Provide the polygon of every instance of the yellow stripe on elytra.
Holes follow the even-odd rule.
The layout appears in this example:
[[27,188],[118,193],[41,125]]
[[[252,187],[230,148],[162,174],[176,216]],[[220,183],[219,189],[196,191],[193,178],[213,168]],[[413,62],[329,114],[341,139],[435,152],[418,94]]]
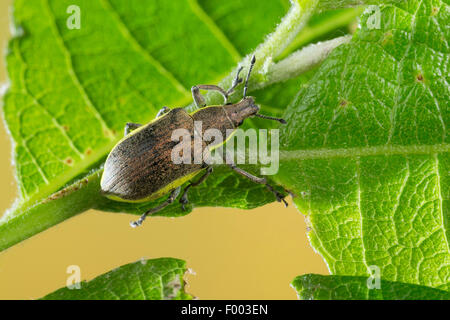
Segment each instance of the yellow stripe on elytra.
[[160,198],[171,191],[180,186],[194,177],[199,173],[205,169],[200,169],[190,174],[180,178],[170,183],[161,189],[155,192],[147,197],[141,199],[135,200],[131,200],[120,198],[119,196],[115,195],[110,195],[106,194],[105,197],[112,200],[121,202],[132,203],[140,203],[147,202]]
[[[139,203],[146,202],[157,199],[163,196],[178,187],[182,185],[186,182],[194,177],[200,172],[205,169],[200,169],[185,176],[175,180],[170,183],[164,187],[145,198],[136,200],[130,200],[121,198],[117,195],[113,195],[105,194],[107,198],[115,201],[131,203]],[[230,118],[228,116],[224,107],[220,105],[215,105],[211,106],[208,106],[197,110],[189,114],[191,116],[197,112],[203,109],[214,107],[222,107],[223,110],[233,128],[233,132],[220,144],[210,147],[209,150],[211,151],[226,143],[233,136],[236,131],[236,129]],[[134,130],[124,137],[116,144],[112,150],[118,145],[131,136],[136,134],[143,130],[156,121],[167,115],[167,112],[159,117],[155,118],[150,122]],[[102,176],[101,183],[102,183],[104,176]]]

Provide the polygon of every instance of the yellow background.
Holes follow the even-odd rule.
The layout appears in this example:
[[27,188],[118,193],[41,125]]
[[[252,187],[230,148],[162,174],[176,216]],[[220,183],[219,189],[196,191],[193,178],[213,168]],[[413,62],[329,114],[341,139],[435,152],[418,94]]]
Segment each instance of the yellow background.
[[[78,265],[81,269],[82,280],[89,280],[118,266],[135,261],[141,258],[174,257],[184,259],[197,275],[187,275],[187,291],[202,299],[296,299],[296,294],[289,285],[295,276],[307,273],[329,273],[321,257],[312,250],[307,239],[304,217],[292,205],[286,210],[281,204],[275,203],[252,211],[218,208],[200,208],[183,218],[152,218],[141,228],[131,229],[128,222],[135,216],[90,211],[62,223],[15,246],[0,254],[0,299],[35,299],[64,286],[68,276],[66,272],[69,265]],[[3,122],[0,126],[0,174],[2,178],[0,185],[0,215],[13,204],[17,191],[11,161],[11,143]],[[4,50],[9,34],[9,10],[12,0],[0,0],[0,47]],[[0,63],[0,83],[4,83],[6,78],[3,54]]]

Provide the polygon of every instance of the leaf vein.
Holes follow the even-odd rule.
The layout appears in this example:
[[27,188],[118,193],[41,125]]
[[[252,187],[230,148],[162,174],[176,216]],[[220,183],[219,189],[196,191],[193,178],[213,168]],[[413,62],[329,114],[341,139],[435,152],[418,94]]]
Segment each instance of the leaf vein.
[[68,68],[68,73],[74,84],[80,93],[83,99],[94,116],[100,123],[103,128],[105,132],[109,132],[107,136],[111,139],[114,139],[114,135],[103,117],[90,98],[85,89],[82,85],[75,71],[70,51],[66,46],[63,38],[57,27],[55,22],[56,18],[50,7],[49,0],[45,0],[46,8],[49,16],[50,26],[55,37],[60,46],[66,61],[66,64]]
[[148,52],[134,36],[129,28],[122,19],[118,13],[113,7],[109,1],[110,0],[101,0],[101,2],[106,11],[109,12],[116,22],[119,30],[123,36],[131,45],[143,58],[157,69],[159,73],[168,79],[177,90],[185,96],[190,96],[190,91],[185,88],[172,72],[171,72],[159,61]]
[[424,154],[448,152],[450,151],[450,144],[438,144],[436,145],[418,145],[402,146],[388,145],[364,147],[330,149],[302,150],[280,150],[280,160],[300,160],[319,159],[340,158],[344,158],[366,156],[382,156],[397,155],[420,154]]
[[447,238],[447,234],[445,228],[443,201],[442,194],[440,177],[439,166],[439,160],[438,153],[434,153],[435,165],[436,174],[437,182],[437,188],[438,188],[437,192],[439,203],[439,207],[441,223],[442,233],[443,231],[443,236],[446,241],[445,241],[447,248],[447,253],[450,253],[449,242]]
[[366,254],[366,250],[364,242],[365,237],[364,236],[364,229],[363,222],[364,224],[364,219],[361,206],[361,180],[360,182],[361,174],[361,160],[359,156],[356,160],[356,176],[357,182],[356,180],[357,188],[357,200],[356,198],[357,209],[359,213],[360,217],[360,224],[359,222],[360,228],[361,249],[362,251],[362,262],[367,269],[368,270],[369,270],[369,266],[367,262]]
[[230,40],[226,36],[223,32],[217,25],[214,21],[204,10],[199,4],[197,0],[187,0],[193,12],[208,28],[222,45],[230,54],[235,62],[238,63],[240,62],[242,58],[240,54],[236,48]]

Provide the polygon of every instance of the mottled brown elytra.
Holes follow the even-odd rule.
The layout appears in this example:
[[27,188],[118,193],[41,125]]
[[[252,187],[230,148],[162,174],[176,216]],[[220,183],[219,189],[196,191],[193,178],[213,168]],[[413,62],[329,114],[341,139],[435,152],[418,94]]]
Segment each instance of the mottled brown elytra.
[[[200,109],[190,114],[182,108],[170,109],[164,106],[153,121],[145,125],[133,123],[127,123],[125,127],[125,136],[112,150],[108,156],[105,164],[101,182],[101,191],[107,197],[113,200],[127,202],[143,202],[153,200],[169,194],[168,199],[160,205],[145,212],[138,221],[132,222],[131,226],[135,227],[142,224],[147,215],[155,213],[175,201],[179,194],[182,185],[204,170],[203,174],[196,182],[190,182],[185,188],[179,201],[183,206],[188,203],[187,193],[190,188],[198,185],[204,181],[212,171],[211,165],[205,164],[175,164],[171,158],[172,150],[176,143],[171,140],[172,131],[179,128],[185,128],[194,136],[194,121],[202,121],[202,131],[212,128],[220,130],[224,135],[226,142],[226,129],[236,130],[246,118],[254,116],[286,123],[283,119],[270,117],[258,114],[260,108],[255,103],[254,98],[246,96],[250,74],[256,60],[253,56],[244,87],[244,93],[241,101],[234,104],[228,104],[228,97],[242,80],[239,76],[242,66],[238,71],[231,88],[227,91],[215,85],[199,85],[191,88],[194,102]],[[239,168],[227,158],[227,165],[236,172],[259,184],[264,184],[276,197],[279,202],[283,201],[287,205],[284,196],[267,183],[267,179],[257,177]],[[225,101],[224,105],[207,106],[199,90],[212,90],[217,91],[223,95]],[[207,145],[204,141],[202,147],[211,149],[216,146],[213,141]]]

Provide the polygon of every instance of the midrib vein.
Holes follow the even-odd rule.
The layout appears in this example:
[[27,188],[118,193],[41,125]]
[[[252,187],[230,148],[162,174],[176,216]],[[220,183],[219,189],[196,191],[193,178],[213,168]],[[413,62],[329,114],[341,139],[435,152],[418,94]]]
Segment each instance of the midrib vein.
[[445,213],[443,207],[443,199],[441,187],[441,183],[439,167],[439,159],[438,154],[434,154],[435,166],[436,175],[437,181],[437,186],[438,190],[437,190],[440,212],[441,227],[443,232],[443,236],[446,241],[445,242],[447,246],[446,249],[447,249],[447,253],[450,253],[449,242],[448,242],[446,229],[445,222],[445,216],[444,218]]
[[317,159],[340,158],[351,158],[367,156],[390,155],[422,154],[433,154],[446,152],[450,152],[450,144],[439,144],[435,145],[422,145],[400,146],[392,146],[392,145],[368,147],[352,148],[328,149],[302,150],[280,151],[280,160],[302,160]]
[[199,4],[197,0],[187,0],[190,7],[193,13],[206,25],[216,38],[228,52],[236,63],[240,62],[242,58],[240,54],[233,44],[226,36],[223,32],[216,24],[212,19],[203,9]]
[[360,233],[362,256],[362,262],[366,268],[368,273],[369,274],[370,274],[369,267],[366,257],[366,250],[364,240],[365,240],[364,233],[364,225],[363,227],[364,220],[363,211],[361,207],[361,179],[360,181],[361,175],[361,162],[359,157],[358,156],[356,163],[356,167],[357,189],[357,196],[356,203],[357,205],[360,218]]
[[130,43],[134,50],[140,54],[143,58],[157,69],[159,73],[169,80],[176,89],[185,96],[190,96],[190,91],[186,89],[176,77],[168,70],[141,45],[135,38],[132,34],[130,30],[110,3],[109,0],[102,0],[101,2],[106,11],[112,16],[116,23],[119,30],[125,39]]
[[80,93],[87,106],[94,116],[100,123],[105,132],[108,132],[107,138],[108,136],[112,140],[114,136],[111,132],[111,130],[106,122],[103,118],[99,111],[95,106],[89,97],[87,93],[81,83],[74,69],[71,54],[69,50],[66,46],[56,24],[56,19],[48,1],[43,2],[45,3],[47,12],[48,13],[50,26],[55,36],[56,40],[61,48],[62,54],[64,55],[66,62],[68,68],[67,71],[75,86]]

